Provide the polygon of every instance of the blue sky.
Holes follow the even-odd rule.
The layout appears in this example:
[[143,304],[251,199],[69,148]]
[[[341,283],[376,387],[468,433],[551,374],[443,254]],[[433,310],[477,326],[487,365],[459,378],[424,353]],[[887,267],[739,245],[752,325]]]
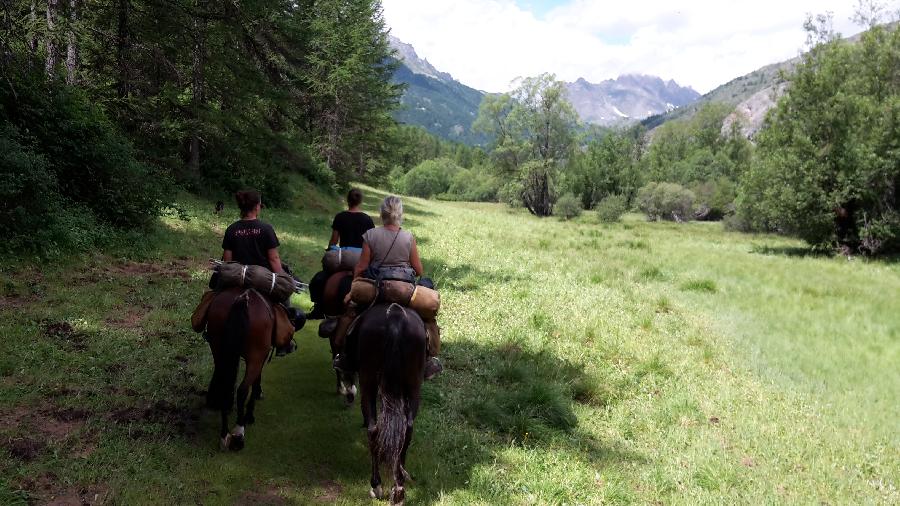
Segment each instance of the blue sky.
[[532,12],[537,17],[542,18],[550,11],[554,8],[569,3],[561,0],[516,0],[516,4],[520,6],[523,9]]
[[[419,56],[468,85],[489,92],[507,91],[515,86],[515,79],[550,72],[566,82],[584,78],[593,83],[627,74],[646,74],[674,80],[702,93],[760,67],[794,57],[804,49],[806,35],[802,28],[807,13],[833,12],[835,29],[847,36],[862,30],[850,22],[857,0],[755,0],[751,2],[719,0],[672,1],[663,0],[383,0],[384,15],[393,35],[414,46]],[[887,0],[888,8],[900,11],[900,0]]]

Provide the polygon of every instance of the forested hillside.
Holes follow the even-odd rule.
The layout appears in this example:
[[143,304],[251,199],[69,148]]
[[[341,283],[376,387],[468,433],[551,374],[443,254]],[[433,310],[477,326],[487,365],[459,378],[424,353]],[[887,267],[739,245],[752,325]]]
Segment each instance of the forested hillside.
[[[0,15],[0,58],[5,84],[0,92],[0,118],[5,177],[13,182],[3,187],[3,222],[27,220],[26,215],[55,215],[52,209],[85,206],[74,218],[122,228],[137,225],[169,206],[174,187],[215,194],[251,185],[261,189],[268,204],[286,203],[292,196],[286,175],[295,172],[320,185],[385,175],[391,166],[389,144],[395,124],[391,116],[402,90],[390,80],[395,69],[379,4],[370,0],[223,2],[153,0],[106,2],[20,0],[5,3]],[[57,236],[60,243],[73,239]]]

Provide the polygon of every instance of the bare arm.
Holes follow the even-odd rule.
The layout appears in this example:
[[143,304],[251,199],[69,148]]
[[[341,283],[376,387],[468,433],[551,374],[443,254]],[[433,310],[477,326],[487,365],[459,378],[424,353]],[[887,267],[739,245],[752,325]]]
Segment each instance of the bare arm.
[[272,272],[279,273],[283,272],[283,269],[281,263],[279,254],[277,248],[273,248],[268,250],[267,254],[268,260],[272,268]]
[[414,237],[413,237],[411,250],[410,255],[410,263],[412,267],[415,271],[417,276],[421,277],[424,273],[424,269],[418,251],[416,242]]
[[371,260],[371,251],[368,244],[364,242],[363,244],[362,251],[360,258],[354,270],[354,278],[360,277],[363,272],[368,268]]
[[339,233],[337,230],[333,230],[332,233],[331,237],[329,241],[329,247],[336,245],[339,243],[340,237]]
[[227,249],[223,251],[222,260],[226,262],[232,261],[233,257],[233,254],[231,250]]

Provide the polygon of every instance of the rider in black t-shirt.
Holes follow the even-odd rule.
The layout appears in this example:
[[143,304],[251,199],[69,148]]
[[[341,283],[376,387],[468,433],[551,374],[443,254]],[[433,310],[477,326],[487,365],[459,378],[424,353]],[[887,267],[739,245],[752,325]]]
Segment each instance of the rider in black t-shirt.
[[329,243],[329,247],[337,245],[341,247],[349,247],[362,248],[363,244],[362,235],[367,231],[375,227],[373,221],[369,215],[359,209],[360,204],[361,206],[363,196],[360,190],[354,188],[350,190],[347,196],[348,210],[338,213],[335,217],[332,224],[332,235]]
[[[276,273],[289,272],[282,263],[278,251],[279,241],[272,226],[258,219],[261,208],[261,197],[258,191],[252,190],[239,191],[235,196],[241,212],[241,219],[231,224],[226,230],[222,243],[223,253],[222,257],[223,261],[235,261],[245,265],[256,265],[264,267]],[[294,308],[290,307],[287,301],[281,302],[286,308],[296,329],[301,328],[305,317]],[[279,355],[292,351],[278,349]]]
[[[338,213],[335,217],[332,224],[332,233],[329,243],[329,249],[338,245],[343,248],[349,247],[362,248],[363,242],[362,235],[367,231],[375,227],[372,218],[360,209],[363,198],[362,192],[355,188],[349,191],[347,197],[348,210]],[[330,273],[322,271],[316,274],[310,281],[310,294],[316,304],[308,315],[308,319],[323,319],[325,316],[318,304],[323,294],[326,282]]]

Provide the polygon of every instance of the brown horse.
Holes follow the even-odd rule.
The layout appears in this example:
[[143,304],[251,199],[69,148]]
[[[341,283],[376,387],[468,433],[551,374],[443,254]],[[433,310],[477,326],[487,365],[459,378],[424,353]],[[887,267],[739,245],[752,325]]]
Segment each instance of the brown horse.
[[[328,337],[333,360],[340,351],[343,345],[336,340],[336,329],[338,321],[345,313],[344,298],[349,292],[353,275],[352,271],[340,271],[331,275],[326,282],[323,292],[322,309],[327,318],[320,326],[320,335],[324,334]],[[348,405],[353,402],[356,393],[355,374],[336,372],[336,389],[338,394],[344,396],[345,400]],[[329,328],[331,330],[323,330]]]
[[[219,292],[209,307],[207,331],[214,360],[214,371],[207,395],[207,407],[221,411],[221,422],[220,441],[222,449],[241,450],[244,446],[245,426],[255,422],[254,413],[255,401],[261,397],[261,371],[271,350],[274,319],[271,303],[254,289],[233,288]],[[227,426],[227,419],[235,402],[235,386],[240,360],[243,356],[246,362],[244,377],[237,391],[237,422],[230,434]]]
[[[426,347],[426,333],[423,321],[416,312],[396,304],[377,304],[362,315],[355,333],[358,338],[358,353],[361,405],[364,421],[367,428],[372,467],[370,496],[379,499],[383,496],[379,468],[380,462],[389,465],[395,482],[390,494],[390,504],[403,504],[405,495],[404,486],[409,476],[405,468],[406,455],[412,438],[414,420],[419,409],[421,388],[423,381]],[[376,409],[380,398],[381,410]]]

